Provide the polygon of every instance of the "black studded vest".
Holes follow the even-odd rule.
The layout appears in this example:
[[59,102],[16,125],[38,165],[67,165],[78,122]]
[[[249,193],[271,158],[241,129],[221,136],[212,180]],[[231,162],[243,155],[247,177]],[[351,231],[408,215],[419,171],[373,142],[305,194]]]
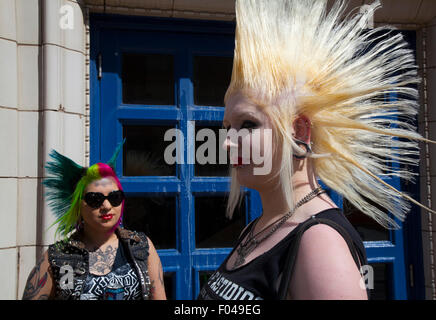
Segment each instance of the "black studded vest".
[[[83,290],[84,283],[89,273],[89,252],[85,249],[85,245],[79,240],[79,234],[75,233],[66,241],[60,241],[49,246],[48,251],[48,258],[55,288],[55,299],[60,300],[79,300]],[[133,267],[139,279],[141,289],[142,299],[147,300],[149,299],[151,283],[148,274],[148,264],[149,246],[147,238],[144,233],[131,231],[119,227],[116,232],[127,258]]]

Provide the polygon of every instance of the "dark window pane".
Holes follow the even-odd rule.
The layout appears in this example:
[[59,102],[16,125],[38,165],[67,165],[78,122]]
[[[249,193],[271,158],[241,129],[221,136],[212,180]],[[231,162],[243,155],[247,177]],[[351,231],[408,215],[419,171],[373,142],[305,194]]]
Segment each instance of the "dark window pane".
[[174,286],[175,282],[174,283],[175,273],[173,272],[165,272],[164,275],[164,283],[166,295],[166,298],[169,300],[174,300],[176,299],[175,294],[175,290]]
[[387,300],[392,299],[391,289],[390,291],[391,285],[392,265],[384,263],[379,263],[375,264],[370,265],[373,269],[374,282],[372,291],[370,289],[370,296],[371,300]]
[[122,73],[123,103],[130,104],[165,105],[174,105],[174,58],[172,55],[152,54],[140,54],[124,53],[122,59]]
[[233,58],[231,57],[195,56],[193,61],[194,65],[194,102],[196,105],[209,106],[224,106],[224,95],[230,83],[233,63]]
[[233,247],[240,233],[245,225],[245,201],[242,201],[241,209],[236,209],[232,219],[226,218],[225,213],[227,201],[227,197],[205,197],[195,196],[195,210],[196,248],[203,248],[228,247]]
[[165,249],[176,248],[176,197],[126,197],[125,204],[123,222],[124,226],[128,229],[144,232],[151,240],[156,248],[157,249]]
[[164,155],[166,147],[173,142],[164,140],[165,131],[174,128],[169,126],[125,126],[123,129],[123,135],[126,140],[124,147],[125,152],[123,154],[123,176],[176,176],[176,165],[168,165],[165,161]]
[[[344,199],[343,202],[343,209],[344,213],[348,219],[358,232],[360,235],[363,241],[376,241],[389,240],[389,231],[380,225],[374,220],[360,211],[351,204],[348,200]],[[380,210],[387,211],[380,207],[379,207]],[[371,204],[375,205],[374,203]]]
[[[196,176],[230,176],[230,161],[228,157],[228,153],[224,150],[222,148],[219,137],[219,131],[220,127],[196,126],[196,130],[195,135],[197,138],[197,133],[201,130],[205,129],[209,129],[213,131],[213,135],[215,138],[215,142],[208,140],[209,135],[202,141],[196,141],[195,144],[196,155],[195,172]],[[224,154],[226,159],[226,163],[220,165],[220,152]],[[208,161],[204,164],[198,163],[198,157],[203,158]],[[209,150],[211,153],[215,152],[215,155],[209,153]]]

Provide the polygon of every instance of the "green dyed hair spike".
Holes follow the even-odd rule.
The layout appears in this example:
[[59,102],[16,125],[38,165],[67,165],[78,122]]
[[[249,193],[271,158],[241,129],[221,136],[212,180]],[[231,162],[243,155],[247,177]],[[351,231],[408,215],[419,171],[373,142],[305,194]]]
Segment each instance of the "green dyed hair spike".
[[73,194],[76,186],[82,177],[82,176],[86,174],[87,168],[81,166],[70,159],[62,155],[53,149],[49,155],[52,159],[52,161],[48,162],[45,167],[50,177],[45,179],[43,183],[48,190],[45,195],[48,202],[56,217],[59,218],[63,216],[70,209]]
[[126,140],[126,138],[124,138],[124,140],[118,144],[117,148],[115,149],[114,153],[110,159],[107,163],[114,171],[115,173],[116,171],[116,160]]

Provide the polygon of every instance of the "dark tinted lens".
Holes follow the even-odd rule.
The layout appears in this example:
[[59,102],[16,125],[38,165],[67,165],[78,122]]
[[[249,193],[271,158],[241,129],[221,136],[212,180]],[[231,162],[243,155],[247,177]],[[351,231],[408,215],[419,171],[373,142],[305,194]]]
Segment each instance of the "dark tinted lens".
[[107,197],[112,206],[116,207],[120,205],[124,199],[124,193],[120,190],[116,191],[114,191],[109,194],[108,197]]
[[93,208],[97,208],[101,206],[105,199],[105,197],[102,193],[88,192],[87,194],[86,192],[84,199],[87,204],[91,207]]

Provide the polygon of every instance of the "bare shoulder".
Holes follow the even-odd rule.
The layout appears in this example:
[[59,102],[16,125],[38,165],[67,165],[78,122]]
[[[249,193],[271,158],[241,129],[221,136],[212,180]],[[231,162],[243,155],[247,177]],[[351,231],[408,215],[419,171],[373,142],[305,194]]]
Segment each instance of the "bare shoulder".
[[365,289],[362,289],[360,284],[361,276],[346,242],[342,236],[333,228],[324,224],[319,224],[311,227],[303,234],[298,252],[293,276],[290,285],[291,297],[298,299],[365,299],[367,298]]
[[166,300],[166,297],[163,276],[163,270],[161,262],[159,256],[153,243],[148,236],[147,239],[149,246],[149,256],[148,263],[149,273],[151,284],[151,300]]
[[33,269],[31,271],[28,277],[22,298],[24,300],[45,300],[51,298],[53,291],[53,279],[50,270],[50,265],[48,259],[48,251],[45,251],[44,253]]
[[150,251],[154,251],[155,252],[156,250],[154,245],[151,239],[147,236],[145,236],[146,239],[148,243],[149,249]]
[[159,256],[155,247],[153,243],[149,237],[146,237],[148,242],[149,248],[149,265],[154,269],[158,268],[157,269],[161,268],[161,262]]
[[[300,248],[300,253],[307,254],[320,253],[321,249],[325,250],[329,253],[334,253],[346,255],[351,255],[347,244],[344,238],[340,235],[338,231],[328,225],[324,224],[316,224],[311,227],[305,231],[301,239]],[[330,256],[326,254],[322,254],[322,257],[327,258]]]
[[147,236],[146,237],[148,243],[149,259],[155,260],[158,259],[160,260],[156,249],[154,244],[151,239]]

